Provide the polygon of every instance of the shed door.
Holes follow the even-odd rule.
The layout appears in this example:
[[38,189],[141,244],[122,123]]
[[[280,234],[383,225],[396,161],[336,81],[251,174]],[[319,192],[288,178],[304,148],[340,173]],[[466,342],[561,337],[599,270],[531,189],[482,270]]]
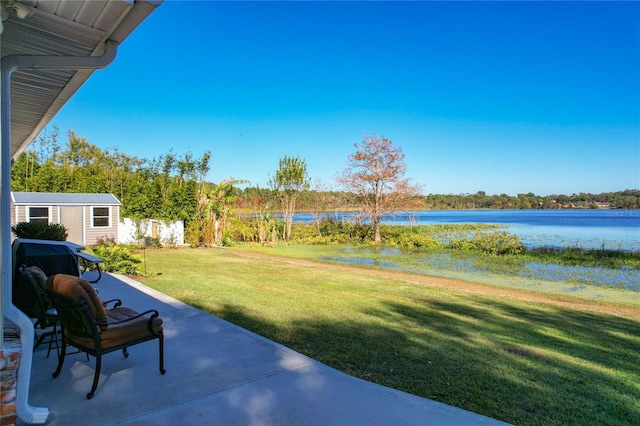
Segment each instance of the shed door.
[[84,246],[83,235],[83,207],[61,207],[61,218],[60,223],[66,227],[68,232],[68,236],[67,240]]

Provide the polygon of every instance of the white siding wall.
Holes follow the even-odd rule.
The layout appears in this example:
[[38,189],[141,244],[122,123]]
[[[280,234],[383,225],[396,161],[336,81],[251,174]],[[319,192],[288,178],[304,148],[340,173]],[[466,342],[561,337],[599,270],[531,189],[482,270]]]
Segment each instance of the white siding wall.
[[125,244],[130,243],[139,243],[136,240],[136,235],[140,235],[149,237],[153,237],[154,224],[156,229],[157,237],[161,244],[166,246],[175,245],[184,245],[184,223],[180,221],[169,223],[162,221],[150,220],[134,221],[128,218],[124,218],[119,224],[118,229],[118,241]]
[[119,235],[118,227],[119,223],[119,206],[110,206],[110,227],[93,227],[93,207],[109,207],[107,206],[84,206],[85,236],[85,245],[94,245],[98,239],[105,238],[114,239],[116,243],[120,242],[118,237]]

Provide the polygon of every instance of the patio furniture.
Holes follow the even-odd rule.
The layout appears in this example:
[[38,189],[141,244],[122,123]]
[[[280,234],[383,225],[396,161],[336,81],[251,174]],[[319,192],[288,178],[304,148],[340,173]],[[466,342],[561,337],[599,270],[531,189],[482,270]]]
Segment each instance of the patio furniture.
[[101,279],[102,273],[101,265],[104,260],[83,251],[86,247],[69,241],[59,241],[18,238],[12,243],[13,261],[14,267],[21,264],[26,264],[28,267],[34,265],[39,267],[49,276],[60,273],[72,275],[80,276],[88,270],[95,270],[98,274],[94,280],[90,280],[91,283],[96,283]]
[[97,283],[101,278],[102,273],[100,265],[102,263],[104,263],[104,260],[85,252],[78,251],[77,254],[83,275],[88,269],[95,269],[98,274],[97,278],[93,280],[89,280],[90,283]]
[[[56,378],[60,374],[65,358],[67,344],[96,358],[95,374],[91,391],[85,396],[91,400],[97,387],[100,375],[102,355],[122,349],[125,359],[129,356],[127,348],[134,345],[156,339],[159,341],[159,372],[165,375],[164,362],[164,339],[161,319],[157,310],[149,310],[139,313],[129,308],[121,306],[121,301],[117,299],[105,302],[99,299],[95,290],[87,281],[79,277],[63,274],[58,274],[48,278],[46,285],[49,296],[58,312],[62,331],[62,339],[58,365],[52,377]],[[115,303],[113,307],[105,309],[110,303]]]
[[44,332],[37,340],[34,349],[41,345],[49,336],[49,347],[47,353],[47,358],[49,357],[52,345],[55,343],[56,350],[59,356],[58,329],[58,314],[47,294],[45,289],[47,277],[39,267],[22,265],[18,268],[18,272],[14,278],[12,296],[13,304],[29,317],[35,319],[34,330],[38,328],[45,330],[53,327],[53,330]]
[[48,277],[59,273],[80,276],[80,271],[77,254],[78,249],[83,247],[72,243],[64,241],[55,241],[17,238],[12,245],[13,263],[14,269],[20,265],[33,266],[38,266]]

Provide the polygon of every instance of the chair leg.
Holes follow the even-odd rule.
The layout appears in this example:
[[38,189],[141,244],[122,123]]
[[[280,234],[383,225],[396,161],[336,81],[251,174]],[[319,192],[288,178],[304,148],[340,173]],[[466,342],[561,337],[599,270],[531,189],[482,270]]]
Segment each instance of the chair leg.
[[59,375],[61,371],[62,367],[64,363],[66,352],[66,341],[64,335],[64,333],[62,333],[62,337],[60,346],[61,348],[59,352],[58,353],[58,365],[56,371],[52,374],[53,378],[57,378]]
[[167,372],[164,368],[164,342],[163,335],[160,335],[159,340],[159,369],[161,374],[163,375]]
[[[35,342],[33,348],[34,352],[41,345],[48,342],[44,341],[49,337],[50,339],[53,333],[54,332],[49,331],[45,332],[38,337],[40,338],[35,339]],[[51,342],[51,340],[48,341]]]
[[[37,339],[34,345],[34,350],[38,348],[44,341],[46,337],[50,336],[51,332],[46,332],[42,334]],[[35,330],[35,325],[34,328]]]
[[101,355],[98,351],[98,353],[96,353],[96,364],[94,378],[92,386],[91,391],[86,395],[87,399],[91,399],[94,395],[96,389],[98,385],[101,368]]
[[51,349],[53,344],[55,343],[55,348],[58,355],[59,356],[60,356],[60,352],[58,335],[58,331],[57,322],[55,322],[53,328],[53,333],[51,339],[49,343],[47,354],[47,359],[50,355]]

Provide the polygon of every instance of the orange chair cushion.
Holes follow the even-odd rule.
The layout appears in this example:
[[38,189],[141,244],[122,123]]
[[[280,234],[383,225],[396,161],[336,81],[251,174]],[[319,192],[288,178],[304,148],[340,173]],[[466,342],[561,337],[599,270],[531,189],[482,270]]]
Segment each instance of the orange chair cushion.
[[[104,350],[124,344],[133,343],[137,341],[148,337],[152,337],[162,333],[162,319],[158,318],[151,319],[151,325],[149,315],[145,315],[130,321],[120,324],[111,325],[100,333],[100,346]],[[109,322],[121,321],[132,317],[139,314],[132,309],[125,307],[118,307],[106,311]],[[72,342],[80,344],[81,346],[95,350],[95,344],[92,338],[88,338],[73,336],[67,336]]]
[[57,274],[47,278],[47,288],[53,292],[67,297],[78,303],[83,298],[87,303],[91,313],[96,320],[100,322],[107,322],[108,320],[105,310],[101,301],[98,297],[96,292],[89,282],[79,277],[65,274]]

